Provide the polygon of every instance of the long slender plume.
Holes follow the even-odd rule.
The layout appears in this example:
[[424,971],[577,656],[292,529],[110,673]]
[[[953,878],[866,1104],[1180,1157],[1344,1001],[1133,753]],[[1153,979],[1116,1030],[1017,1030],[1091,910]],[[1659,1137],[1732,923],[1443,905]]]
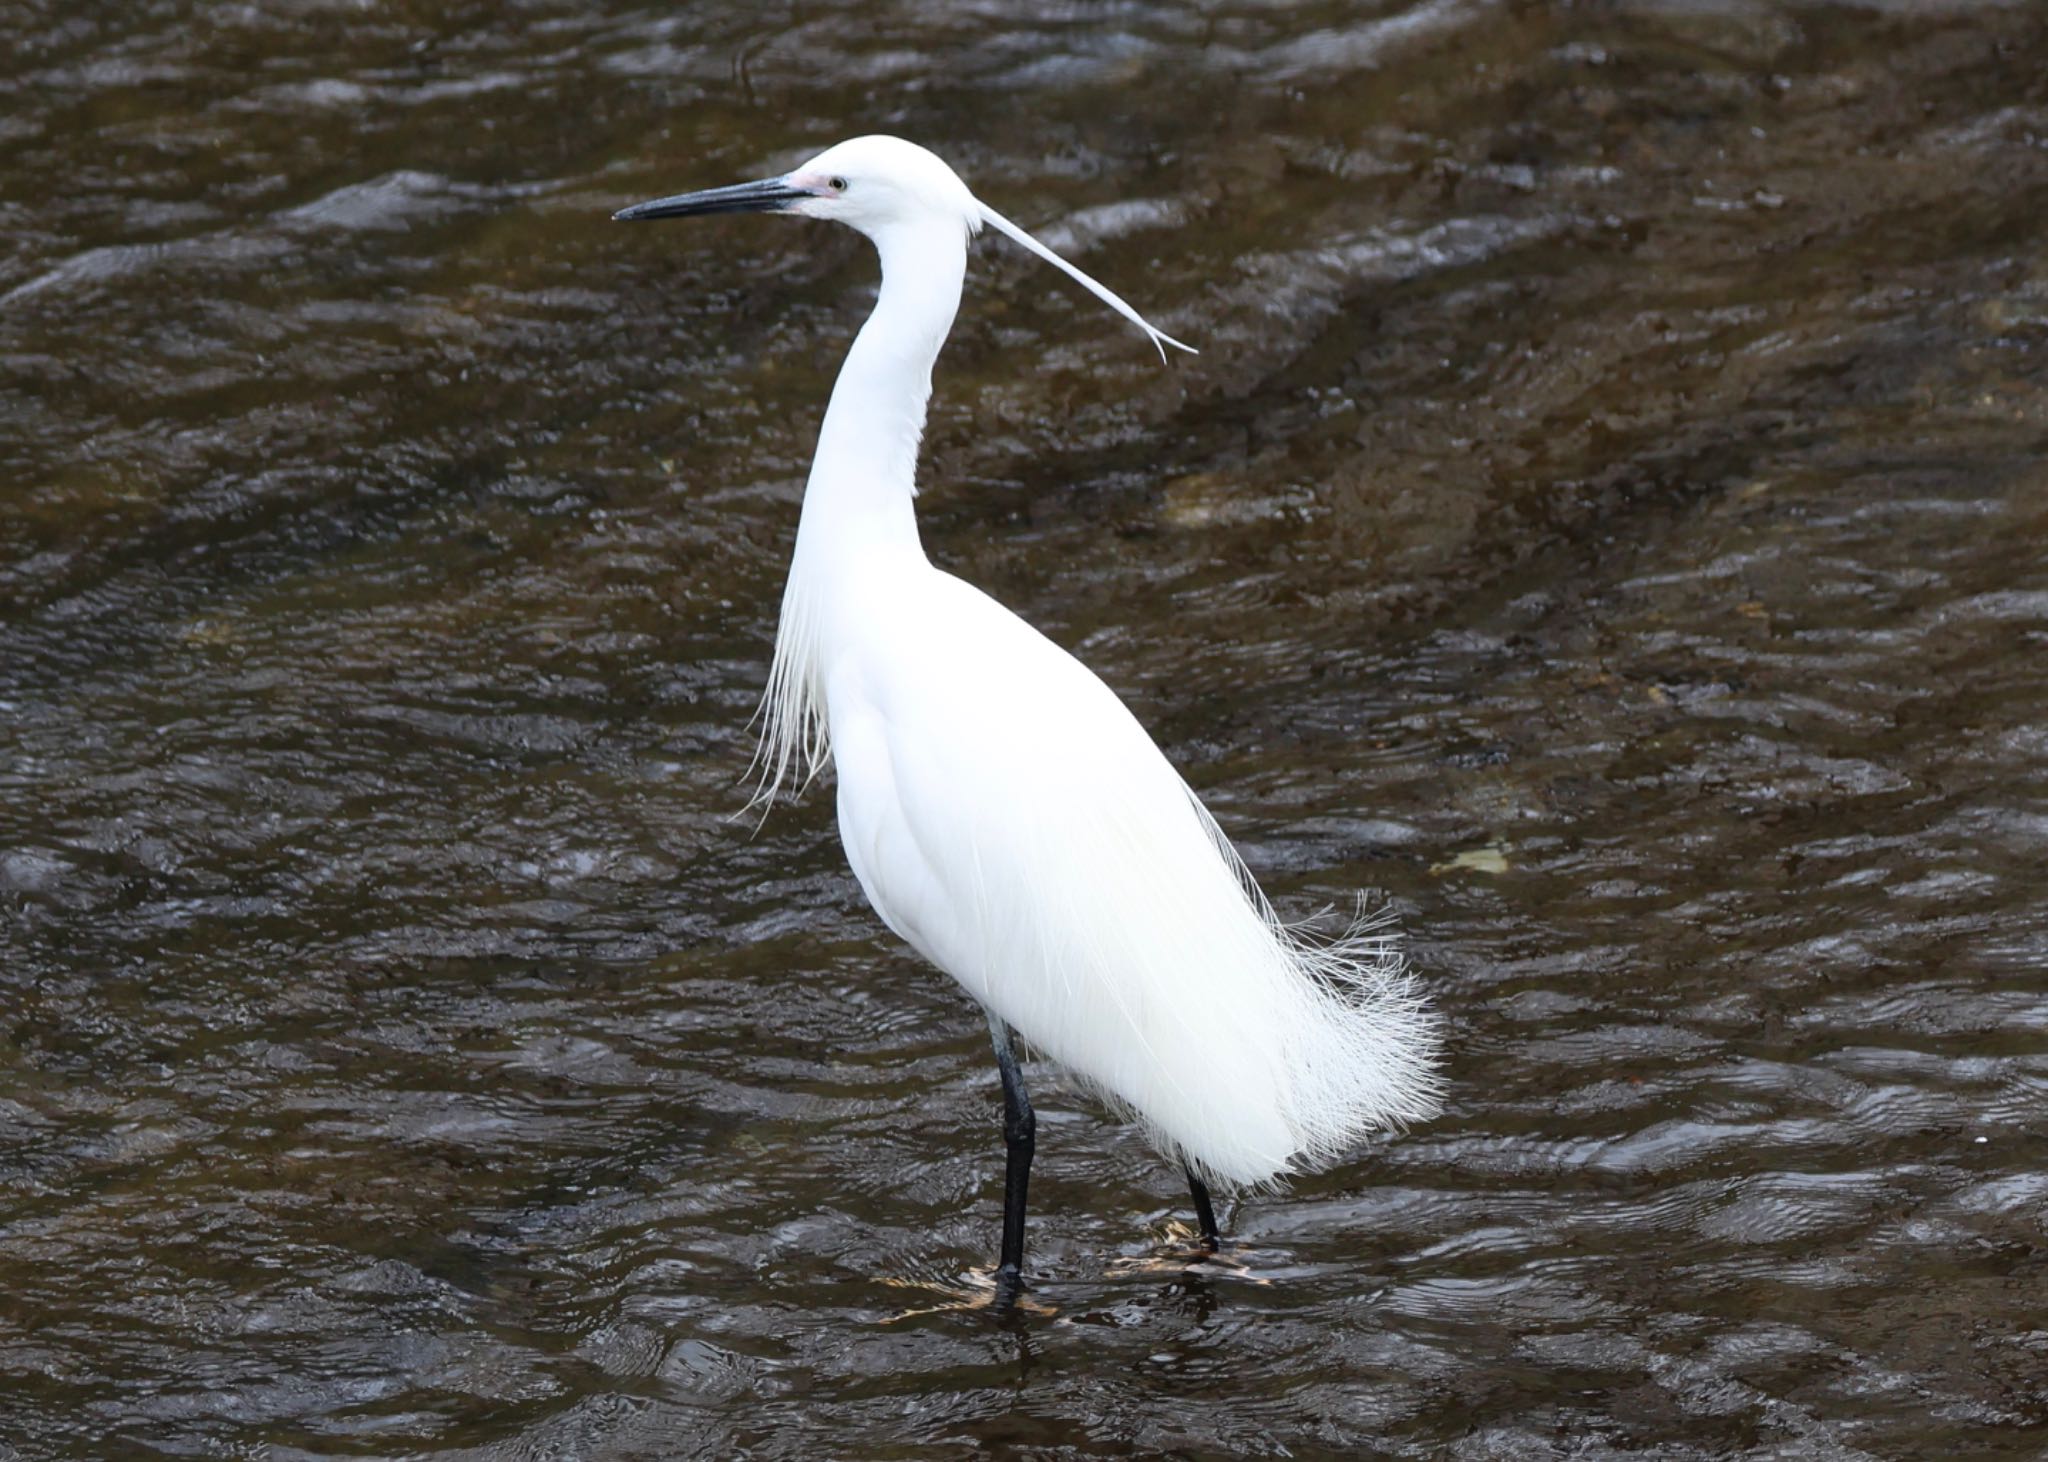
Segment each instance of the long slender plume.
[[1169,345],[1190,354],[1199,354],[1194,348],[1157,330],[1122,298],[1064,259],[1016,224],[977,199],[977,204],[985,222],[1069,276],[1146,333],[1159,352],[1163,363],[1166,358],[1165,347]]

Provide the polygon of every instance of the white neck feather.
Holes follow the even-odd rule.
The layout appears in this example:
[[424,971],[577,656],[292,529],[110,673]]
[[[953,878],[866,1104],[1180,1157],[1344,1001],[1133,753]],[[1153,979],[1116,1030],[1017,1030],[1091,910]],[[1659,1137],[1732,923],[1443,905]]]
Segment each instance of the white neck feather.
[[933,364],[950,331],[960,301],[966,261],[966,228],[932,219],[888,227],[874,237],[883,270],[878,304],[852,344],[830,397],[808,481],[791,569],[786,583],[769,681],[757,717],[762,731],[752,770],[758,781],[754,803],[770,804],[795,768],[807,786],[830,755],[822,682],[826,637],[835,622],[834,601],[849,577],[867,569],[901,572],[905,555],[924,565],[912,503],[917,459],[927,414]]

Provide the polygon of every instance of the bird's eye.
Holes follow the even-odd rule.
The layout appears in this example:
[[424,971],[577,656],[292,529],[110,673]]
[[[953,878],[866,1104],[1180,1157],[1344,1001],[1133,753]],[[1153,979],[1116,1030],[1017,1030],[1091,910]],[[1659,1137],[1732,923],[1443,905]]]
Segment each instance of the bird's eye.
[[848,188],[848,182],[845,177],[835,176],[828,179],[828,186],[836,193],[845,193]]

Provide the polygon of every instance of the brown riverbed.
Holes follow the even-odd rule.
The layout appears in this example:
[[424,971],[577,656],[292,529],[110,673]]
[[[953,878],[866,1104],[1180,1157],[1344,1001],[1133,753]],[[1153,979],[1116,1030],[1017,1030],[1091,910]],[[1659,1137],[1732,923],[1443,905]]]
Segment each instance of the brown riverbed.
[[[61,6],[0,0],[0,1420],[0,1456],[956,1457],[2035,1457],[2048,1440],[2048,8],[1964,0],[1456,0],[1287,6],[316,4]],[[1230,1263],[1183,1269],[1179,1180],[1124,1129],[1042,1077],[1035,1300],[1012,1324],[946,1307],[993,1253],[999,1179],[996,1085],[977,1011],[879,929],[845,869],[825,794],[751,827],[733,818],[816,417],[875,276],[856,237],[784,219],[612,226],[624,202],[761,174],[870,129],[908,134],[1203,353],[1165,368],[1129,328],[999,239],[981,243],[935,399],[921,504],[929,551],[1073,647],[1129,699],[1294,916],[1374,889],[1396,905],[1453,1036],[1445,1116],[1279,1196],[1233,1206]]]

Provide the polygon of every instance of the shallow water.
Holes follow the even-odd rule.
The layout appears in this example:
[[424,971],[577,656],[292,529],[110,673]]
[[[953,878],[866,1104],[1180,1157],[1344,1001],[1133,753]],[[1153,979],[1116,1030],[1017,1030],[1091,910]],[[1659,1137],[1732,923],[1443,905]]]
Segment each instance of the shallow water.
[[[2048,1442],[2048,320],[2048,12],[2028,3],[1472,0],[1292,7],[322,5],[59,7],[0,3],[0,1455],[953,1456],[2036,1456]],[[1446,1115],[1290,1192],[1234,1207],[1230,1263],[1183,1269],[1177,1176],[1042,1073],[1034,1300],[1010,1325],[949,1306],[994,1250],[999,1178],[995,1083],[976,1011],[881,932],[844,868],[825,795],[749,828],[732,820],[816,415],[875,274],[854,237],[773,219],[619,228],[605,214],[638,197],[761,174],[843,135],[880,128],[936,143],[983,194],[1203,349],[1168,369],[1096,304],[998,240],[981,244],[938,384],[921,504],[929,550],[1076,649],[1134,704],[1292,915],[1382,890],[1454,1032]]]

